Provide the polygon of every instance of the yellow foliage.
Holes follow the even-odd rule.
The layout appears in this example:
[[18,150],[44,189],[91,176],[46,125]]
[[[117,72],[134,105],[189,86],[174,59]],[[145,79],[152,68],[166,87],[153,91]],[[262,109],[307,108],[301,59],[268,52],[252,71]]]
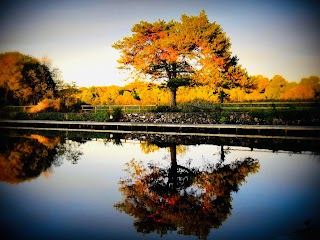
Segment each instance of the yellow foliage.
[[[317,77],[312,77],[305,79],[298,84],[294,82],[290,83],[280,76],[275,76],[270,83],[268,79],[260,75],[250,79],[254,87],[250,92],[244,87],[240,85],[247,85],[239,78],[238,87],[224,90],[229,96],[229,102],[255,101],[276,100],[306,100],[315,99],[320,90],[320,82]],[[134,81],[123,87],[116,86],[100,87],[80,88],[80,92],[77,97],[88,104],[131,105],[169,105],[169,90],[166,88],[160,88],[160,85],[152,83],[140,81]],[[177,91],[177,102],[181,104],[196,101],[202,101],[214,103],[219,102],[219,94],[217,94],[217,86],[213,83],[223,81],[218,77],[213,77],[216,81],[208,79],[209,74],[202,80],[203,85],[199,85],[190,87],[179,87]],[[134,92],[140,99],[139,101],[134,97]],[[123,94],[119,94],[120,90],[124,90]],[[205,74],[199,72],[196,74]]]
[[246,94],[244,90],[245,89],[242,89],[238,87],[236,88],[234,88],[228,91],[228,93],[230,96],[230,101],[233,102],[241,102],[243,101]]
[[157,145],[149,143],[150,142],[141,142],[140,145],[141,151],[146,154],[149,154],[151,152],[159,151],[159,147]]

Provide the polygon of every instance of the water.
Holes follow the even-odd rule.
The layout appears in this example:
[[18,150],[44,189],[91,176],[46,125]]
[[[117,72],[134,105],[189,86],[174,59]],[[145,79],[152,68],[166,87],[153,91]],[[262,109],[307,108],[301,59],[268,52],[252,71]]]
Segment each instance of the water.
[[65,133],[25,132],[13,132],[1,136],[0,157],[0,210],[1,239],[173,239],[307,239],[312,235],[319,234],[319,199],[320,161],[317,142],[281,142],[274,140],[218,139],[190,139],[159,136],[114,136],[110,134],[97,136]]

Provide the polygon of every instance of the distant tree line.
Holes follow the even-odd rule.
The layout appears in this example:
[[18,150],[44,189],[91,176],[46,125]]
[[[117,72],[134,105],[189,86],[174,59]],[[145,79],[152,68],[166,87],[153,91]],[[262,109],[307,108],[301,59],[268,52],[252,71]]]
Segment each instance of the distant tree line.
[[[222,89],[225,95],[225,102],[273,101],[312,101],[319,100],[320,92],[320,78],[316,76],[311,76],[306,78],[302,78],[299,82],[289,82],[280,75],[275,75],[271,80],[260,75],[258,76],[249,76],[253,83],[253,88],[249,90],[243,87],[238,87],[230,89]],[[116,86],[102,86],[82,87],[76,96],[80,101],[95,105],[157,105],[169,105],[169,90],[166,88],[162,88],[160,84],[149,83],[142,81],[134,81],[122,87]],[[176,98],[178,103],[207,102],[216,103],[220,102],[220,92],[216,90],[210,84],[199,86],[183,86],[178,89]]]

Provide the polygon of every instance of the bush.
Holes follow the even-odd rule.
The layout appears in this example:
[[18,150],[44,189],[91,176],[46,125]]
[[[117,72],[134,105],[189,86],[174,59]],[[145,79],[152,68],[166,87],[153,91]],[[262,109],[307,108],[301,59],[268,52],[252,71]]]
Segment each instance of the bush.
[[65,100],[62,100],[61,103],[61,111],[64,112],[80,112],[81,110],[81,105],[85,105],[87,103],[80,101],[69,102]]
[[160,105],[162,106],[158,106],[153,110],[151,111],[154,112],[178,112],[182,111],[180,109],[176,107],[174,108],[167,105]]
[[54,120],[61,121],[65,120],[65,117],[63,113],[57,112],[43,112],[39,113],[31,114],[30,117],[35,120]]
[[0,113],[1,117],[1,119],[5,119],[22,120],[30,118],[28,117],[30,116],[26,113],[22,111],[16,111],[12,112],[8,111],[5,111]]
[[65,120],[70,121],[81,121],[85,120],[83,114],[71,112],[70,113],[66,113],[64,114],[65,118]]
[[228,119],[226,116],[221,116],[219,120],[219,123],[222,124],[227,123]]
[[110,116],[109,112],[105,111],[98,111],[94,113],[93,112],[93,117],[94,121],[103,122],[111,121],[110,120]]
[[120,120],[123,116],[124,115],[121,107],[117,107],[112,110],[112,115],[111,113],[112,117],[112,120],[116,122],[116,121],[120,121]]
[[36,106],[32,107],[29,111],[32,113],[35,113],[47,111],[59,111],[60,109],[60,99],[48,99],[46,98],[39,102]]
[[256,118],[266,121],[272,121],[273,118],[278,117],[278,112],[275,110],[254,110],[249,112],[249,116],[253,117],[251,118]]

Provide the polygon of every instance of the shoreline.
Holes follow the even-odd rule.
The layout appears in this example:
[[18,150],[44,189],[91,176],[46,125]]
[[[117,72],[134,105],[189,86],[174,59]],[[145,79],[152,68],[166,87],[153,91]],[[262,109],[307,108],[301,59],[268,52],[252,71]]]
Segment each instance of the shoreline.
[[228,124],[251,125],[267,125],[300,126],[320,126],[320,110],[314,111],[261,111],[241,112],[229,112],[225,111],[219,112],[150,112],[130,113],[103,111],[80,112],[69,112],[65,113],[61,112],[45,112],[29,114],[31,113],[5,113],[1,114],[0,120],[35,120],[71,121],[94,122],[116,122],[139,123],[177,124]]
[[169,123],[125,122],[104,122],[82,121],[65,121],[43,120],[0,120],[0,129],[7,129],[32,130],[59,131],[77,131],[90,132],[117,133],[155,134],[187,136],[192,135],[196,136],[215,137],[267,138],[272,139],[297,139],[320,140],[320,126],[301,126],[279,125],[257,125],[235,124],[191,124]]

